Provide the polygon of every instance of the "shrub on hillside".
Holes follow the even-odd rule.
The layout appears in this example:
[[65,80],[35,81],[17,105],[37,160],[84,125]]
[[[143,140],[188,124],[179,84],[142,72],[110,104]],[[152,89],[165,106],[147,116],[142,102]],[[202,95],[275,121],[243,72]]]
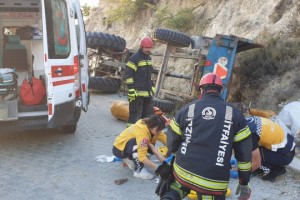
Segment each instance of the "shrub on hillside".
[[253,79],[258,80],[267,75],[278,76],[282,75],[289,70],[295,68],[296,64],[291,61],[295,60],[299,57],[300,49],[300,40],[286,40],[286,41],[271,39],[264,48],[257,49],[246,52],[248,53],[243,53],[239,56],[238,63],[240,74],[247,79]]
[[185,32],[190,29],[193,28],[195,21],[195,17],[193,13],[193,9],[191,8],[187,8],[179,10],[177,13],[173,13],[168,7],[164,7],[157,10],[156,13],[155,20],[154,24],[157,26],[163,27],[176,30]]
[[298,93],[300,85],[299,77],[300,73],[299,66],[300,68],[300,40],[295,38],[288,40],[277,40],[273,39],[267,42],[266,46],[260,49],[250,50],[239,54],[236,61],[237,67],[234,68],[234,71],[237,76],[236,82],[230,86],[231,93],[230,96],[233,102],[238,101],[246,101],[247,103],[251,102],[254,107],[276,111],[280,108],[278,105],[287,102],[299,99],[299,93]]
[[146,0],[134,0],[136,1],[128,0],[102,0],[106,3],[109,4],[113,7],[107,11],[107,21],[110,23],[116,21],[125,21],[129,22],[134,20],[139,12],[144,9],[149,8],[154,9],[155,7],[155,3],[154,1]]

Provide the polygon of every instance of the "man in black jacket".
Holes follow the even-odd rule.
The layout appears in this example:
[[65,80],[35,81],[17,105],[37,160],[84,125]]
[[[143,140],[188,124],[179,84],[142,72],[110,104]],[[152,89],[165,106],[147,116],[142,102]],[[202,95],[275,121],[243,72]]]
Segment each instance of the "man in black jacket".
[[[212,73],[208,73],[202,77],[199,85],[202,93],[201,98],[188,104],[181,108],[172,120],[167,135],[168,150],[175,155],[172,171],[163,169],[166,164],[162,164],[156,171],[156,174],[160,175],[161,180],[155,192],[164,200],[178,200],[182,199],[192,190],[196,191],[199,200],[206,199],[225,200],[225,196],[229,181],[230,171],[230,160],[232,156],[232,150],[234,150],[239,176],[239,183],[235,194],[240,194],[238,200],[245,200],[249,199],[251,192],[248,183],[250,179],[251,167],[251,153],[252,145],[251,134],[244,117],[241,112],[231,105],[223,101],[220,97],[222,89],[222,81],[218,75]],[[166,176],[165,171],[173,173]]]
[[152,98],[154,95],[155,88],[151,78],[151,74],[153,69],[150,54],[153,47],[153,42],[150,37],[146,36],[146,37],[142,38],[140,42],[140,48],[136,53],[132,55],[126,65],[125,76],[124,78],[128,88],[129,112],[129,117],[127,127],[133,124],[138,120],[147,117],[154,113],[153,108]]

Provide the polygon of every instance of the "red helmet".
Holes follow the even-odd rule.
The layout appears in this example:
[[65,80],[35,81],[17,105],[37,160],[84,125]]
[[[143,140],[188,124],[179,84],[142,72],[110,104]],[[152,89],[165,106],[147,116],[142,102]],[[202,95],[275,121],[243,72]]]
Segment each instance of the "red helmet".
[[220,77],[216,74],[212,73],[208,73],[206,74],[201,78],[199,86],[200,88],[205,85],[212,85],[221,86],[219,87],[223,88],[222,81]]
[[140,48],[144,47],[148,48],[152,48],[153,46],[153,41],[151,37],[147,36],[145,37],[143,37],[140,41]]

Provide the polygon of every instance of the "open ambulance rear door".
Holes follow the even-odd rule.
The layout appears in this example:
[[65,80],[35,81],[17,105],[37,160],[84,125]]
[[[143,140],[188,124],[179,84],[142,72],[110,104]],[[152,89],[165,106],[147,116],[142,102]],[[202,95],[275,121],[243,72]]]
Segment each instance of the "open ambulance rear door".
[[81,85],[80,90],[81,88],[82,108],[85,112],[86,111],[88,110],[89,100],[88,83],[89,79],[88,72],[88,59],[87,55],[86,38],[86,34],[84,21],[79,2],[78,0],[73,0],[72,2],[76,15],[76,24],[77,36],[79,48],[79,56],[80,74],[81,82],[80,80]]
[[62,126],[62,127],[71,125],[76,128],[76,124],[80,116],[80,111],[82,107],[80,87],[80,68],[79,61],[81,60],[78,51],[78,46],[75,23],[75,13],[70,1],[62,0],[42,0],[43,30],[44,56],[45,72],[47,88],[48,118],[48,123],[47,127],[49,128]]

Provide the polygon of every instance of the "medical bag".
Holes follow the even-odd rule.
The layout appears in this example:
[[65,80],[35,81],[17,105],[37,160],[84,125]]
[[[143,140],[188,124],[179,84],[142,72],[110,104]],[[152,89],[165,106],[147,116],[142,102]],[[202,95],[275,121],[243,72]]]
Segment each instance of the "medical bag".
[[35,105],[42,104],[46,94],[46,90],[42,80],[41,80],[37,78],[33,77],[30,79],[24,79],[20,88],[20,96],[21,100],[24,105]]

